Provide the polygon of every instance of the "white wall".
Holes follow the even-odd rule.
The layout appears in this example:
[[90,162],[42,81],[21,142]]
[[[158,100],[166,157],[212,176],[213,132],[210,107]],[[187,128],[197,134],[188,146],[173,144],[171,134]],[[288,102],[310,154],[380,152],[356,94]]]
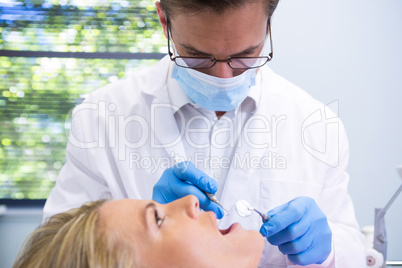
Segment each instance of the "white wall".
[[0,267],[5,268],[11,268],[14,261],[21,247],[23,242],[28,235],[41,223],[42,217],[42,213],[41,209],[37,208],[38,209],[9,209],[5,215],[0,215]]
[[[374,207],[384,207],[401,183],[395,169],[396,165],[402,164],[402,0],[280,0],[272,25],[274,48],[274,58],[270,65],[278,73],[308,92],[314,97],[326,104],[339,100],[339,116],[343,120],[348,134],[351,152],[349,171],[351,177],[349,189],[354,202],[358,220],[361,226],[374,224]],[[402,194],[395,202],[386,215],[386,222],[389,241],[388,246],[388,260],[402,260]]]

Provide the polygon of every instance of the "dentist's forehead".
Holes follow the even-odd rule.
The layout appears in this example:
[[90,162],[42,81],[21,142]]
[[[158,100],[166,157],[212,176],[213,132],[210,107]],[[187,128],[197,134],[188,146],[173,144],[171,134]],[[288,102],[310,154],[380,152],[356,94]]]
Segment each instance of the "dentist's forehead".
[[260,46],[264,42],[267,32],[267,26],[268,18],[265,11],[261,10],[260,5],[250,4],[242,8],[236,9],[223,15],[217,15],[211,12],[201,12],[194,15],[178,15],[171,19],[169,24],[171,36],[175,43],[187,49],[195,50],[203,53],[203,55],[228,56],[238,54],[250,49]]

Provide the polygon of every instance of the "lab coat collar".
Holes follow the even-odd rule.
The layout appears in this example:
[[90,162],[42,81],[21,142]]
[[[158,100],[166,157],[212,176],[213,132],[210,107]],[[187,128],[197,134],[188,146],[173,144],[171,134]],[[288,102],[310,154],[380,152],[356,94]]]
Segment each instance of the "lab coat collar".
[[[145,94],[152,96],[155,98],[160,98],[160,95],[163,99],[163,92],[166,91],[166,82],[168,79],[168,70],[171,61],[168,55],[167,55],[155,64],[149,67],[143,69],[137,70],[133,73],[132,79],[134,79],[134,83],[144,83],[141,88],[141,91]],[[141,79],[141,81],[136,81],[137,79]]]
[[183,133],[179,129],[176,122],[174,115],[177,112],[178,108],[169,103],[169,99],[167,95],[167,91],[163,90],[158,96],[154,98],[151,109],[153,124],[151,124],[152,130],[151,136],[155,135],[156,139],[152,136],[153,143],[154,148],[164,148],[168,154],[173,158],[176,156],[186,159],[186,155],[183,143],[182,142],[182,137]]
[[165,78],[161,77],[157,79],[153,78],[146,79],[152,82],[143,89],[145,93],[153,96],[153,99],[151,109],[153,124],[151,124],[152,130],[152,135],[155,135],[156,139],[153,136],[154,144],[155,148],[163,148],[166,150],[167,154],[173,157],[177,156],[186,158],[185,150],[181,139],[183,134],[178,128],[174,115],[178,111],[178,107],[171,103],[168,94],[167,85],[169,70],[171,63],[171,59],[167,56],[152,67],[154,69],[151,75],[166,75]]
[[252,112],[253,113],[255,113],[256,110],[259,106],[261,94],[261,72],[260,67],[257,71],[255,80],[256,82],[255,86],[253,86],[251,87],[247,97],[246,99],[250,99],[254,104],[254,108]]
[[170,101],[170,103],[179,109],[180,109],[185,105],[189,103],[195,104],[194,103],[187,95],[182,89],[176,80],[172,78],[172,74],[174,67],[175,63],[170,61],[169,65],[169,69],[167,79],[167,89]]

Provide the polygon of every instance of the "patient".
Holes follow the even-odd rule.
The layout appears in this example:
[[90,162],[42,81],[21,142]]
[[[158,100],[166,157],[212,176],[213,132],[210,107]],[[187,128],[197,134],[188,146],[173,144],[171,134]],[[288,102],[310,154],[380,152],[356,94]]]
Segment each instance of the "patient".
[[23,249],[13,267],[144,267],[257,267],[262,252],[264,241],[262,236],[256,231],[246,231],[238,224],[233,224],[228,230],[218,230],[216,222],[216,218],[214,212],[204,212],[199,209],[198,199],[193,196],[187,196],[168,204],[162,205],[152,201],[126,199],[109,201],[102,200],[86,204],[81,207],[51,217],[48,222],[34,231],[26,241]]

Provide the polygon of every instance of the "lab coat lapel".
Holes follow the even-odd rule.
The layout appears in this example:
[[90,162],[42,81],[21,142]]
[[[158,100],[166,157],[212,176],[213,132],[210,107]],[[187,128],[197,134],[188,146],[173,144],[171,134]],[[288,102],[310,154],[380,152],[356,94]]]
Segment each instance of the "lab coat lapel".
[[151,135],[151,143],[154,148],[164,148],[171,157],[179,157],[180,160],[186,157],[186,155],[182,141],[183,133],[183,129],[181,132],[177,125],[174,115],[178,108],[171,105],[167,92],[166,86],[155,99],[152,103],[151,108],[151,126],[152,130]]

